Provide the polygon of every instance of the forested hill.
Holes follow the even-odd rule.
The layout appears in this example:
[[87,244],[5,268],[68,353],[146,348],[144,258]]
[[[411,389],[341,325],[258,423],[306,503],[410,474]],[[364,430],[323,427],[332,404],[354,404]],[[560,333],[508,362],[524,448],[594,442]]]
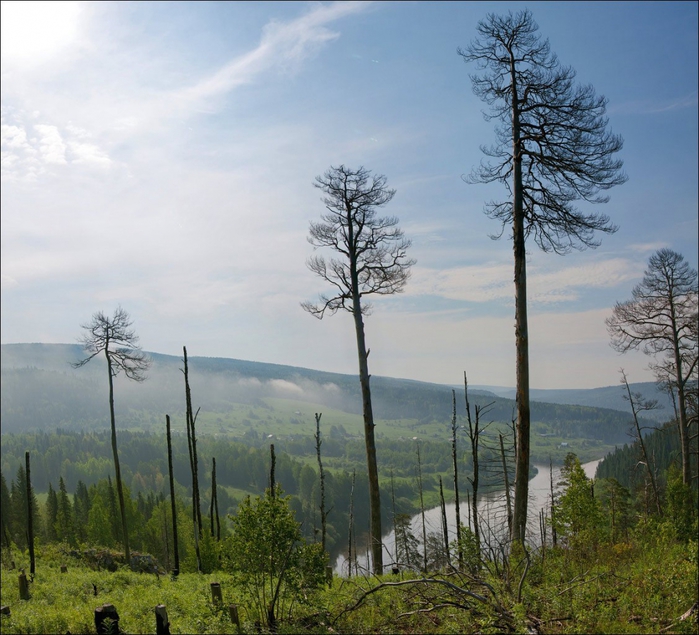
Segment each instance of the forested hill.
[[[96,358],[77,371],[69,365],[84,356],[80,346],[55,344],[8,344],[1,347],[2,392],[1,397],[2,432],[63,428],[85,430],[104,427],[106,414],[106,369],[104,359]],[[361,414],[360,388],[356,376],[312,370],[296,367],[232,359],[191,356],[188,361],[195,408],[201,406],[202,412],[223,414],[241,405],[264,408],[270,399],[311,404],[357,415]],[[146,382],[140,384],[117,377],[116,405],[121,427],[141,428],[148,421],[160,421],[165,412],[177,416],[184,408],[182,364],[180,357],[149,353],[153,363]],[[375,416],[381,420],[411,420],[421,424],[450,421],[452,414],[452,389],[447,386],[409,380],[372,376],[372,392]],[[599,439],[608,443],[625,442],[630,414],[621,411],[585,406],[533,402],[532,421],[544,423],[551,434]],[[491,405],[486,420],[511,421],[514,411],[514,401],[483,390],[470,390],[472,404]],[[463,390],[459,390],[456,401],[458,414],[465,414]]]

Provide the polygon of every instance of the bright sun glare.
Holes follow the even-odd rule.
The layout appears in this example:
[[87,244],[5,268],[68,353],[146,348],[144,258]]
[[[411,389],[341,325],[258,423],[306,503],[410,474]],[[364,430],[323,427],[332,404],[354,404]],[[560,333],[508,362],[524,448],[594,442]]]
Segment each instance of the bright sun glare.
[[4,60],[14,59],[29,62],[46,59],[76,38],[79,7],[79,2],[55,1],[2,1],[1,6],[1,52]]

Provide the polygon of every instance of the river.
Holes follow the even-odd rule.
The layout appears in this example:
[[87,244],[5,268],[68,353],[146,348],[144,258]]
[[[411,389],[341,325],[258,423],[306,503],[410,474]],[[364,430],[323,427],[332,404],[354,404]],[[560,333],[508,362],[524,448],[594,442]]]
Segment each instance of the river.
[[[528,534],[539,537],[538,522],[539,511],[550,501],[550,469],[548,465],[535,465],[538,471],[535,477],[529,481]],[[479,497],[478,508],[482,526],[488,526],[496,534],[507,527],[505,495],[504,490],[487,492]],[[426,534],[434,532],[442,535],[441,507],[435,507],[425,511]],[[384,561],[387,566],[394,560],[395,546],[394,531],[383,537]],[[456,518],[455,503],[446,503],[447,526],[450,542],[456,538]],[[412,533],[422,542],[422,517],[419,512],[411,520]],[[460,503],[461,524],[472,526],[465,497]],[[346,554],[341,554],[336,560],[334,569],[337,574],[347,574]],[[367,569],[368,558],[365,547],[358,545],[358,563],[360,570]],[[582,464],[588,478],[594,478],[597,466],[601,459]],[[560,467],[553,466],[554,486],[560,479]]]

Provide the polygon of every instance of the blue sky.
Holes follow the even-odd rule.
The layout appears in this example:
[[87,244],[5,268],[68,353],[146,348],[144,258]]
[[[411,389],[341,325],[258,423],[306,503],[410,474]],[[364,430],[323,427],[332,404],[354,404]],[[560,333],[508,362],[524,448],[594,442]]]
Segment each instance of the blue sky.
[[615,301],[627,299],[655,249],[670,246],[697,267],[697,3],[563,3],[140,3],[2,2],[2,342],[76,342],[82,324],[98,309],[111,313],[119,303],[130,313],[144,349],[178,356],[184,343],[191,355],[224,356],[356,374],[356,348],[349,314],[315,320],[298,306],[326,288],[304,265],[313,250],[306,240],[309,225],[324,209],[312,181],[332,165],[361,166],[386,175],[397,194],[384,213],[398,216],[417,260],[404,294],[376,301],[366,324],[372,374],[458,384],[465,369],[474,384],[514,385],[513,267],[510,241],[489,239],[500,227],[483,214],[483,202],[505,193],[499,186],[467,185],[462,179],[481,159],[480,146],[494,141],[493,126],[482,118],[483,104],[472,94],[468,68],[455,51],[475,38],[477,22],[490,13],[529,8],[559,58],[608,99],[612,131],[623,135],[627,183],[611,191],[611,202],[593,210],[605,213],[621,228],[597,249],[561,256],[540,253],[532,242],[528,247],[532,387],[540,388],[591,387],[617,384],[621,365],[632,381],[652,380],[643,354],[620,356],[610,349],[604,323]]

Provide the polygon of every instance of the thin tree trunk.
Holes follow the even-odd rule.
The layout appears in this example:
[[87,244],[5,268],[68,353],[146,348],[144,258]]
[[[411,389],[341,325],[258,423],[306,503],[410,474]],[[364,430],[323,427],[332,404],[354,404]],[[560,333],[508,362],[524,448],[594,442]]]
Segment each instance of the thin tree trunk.
[[324,472],[321,457],[321,446],[322,442],[320,436],[320,420],[322,416],[322,413],[315,413],[316,431],[315,437],[316,443],[316,451],[319,468],[320,492],[320,504],[321,526],[321,541],[323,552],[326,548],[326,522],[325,499],[325,485]]
[[390,473],[391,485],[392,512],[393,529],[394,537],[394,563],[398,563],[398,540],[396,524],[396,515],[395,498],[394,479],[393,470],[392,468]]
[[553,546],[556,547],[557,545],[556,514],[555,505],[554,487],[553,480],[553,470],[552,459],[550,456],[550,485],[551,507],[551,518],[552,536]]
[[676,313],[674,302],[671,294],[670,301],[671,325],[673,336],[673,350],[676,374],[675,379],[677,387],[679,406],[679,431],[682,461],[682,467],[683,483],[688,486],[691,486],[690,442],[685,391],[685,380],[683,376],[682,365],[682,357],[680,353],[678,331]]
[[349,523],[348,540],[348,551],[349,575],[351,578],[352,570],[352,563],[353,549],[352,549],[354,533],[354,493],[356,473],[353,469],[350,496]]
[[446,510],[445,502],[444,497],[442,479],[440,475],[439,479],[440,491],[440,500],[442,520],[443,534],[445,550],[446,559],[448,564],[450,564],[450,552],[449,547],[448,528]]
[[128,567],[130,565],[130,552],[128,530],[126,518],[125,505],[123,489],[117,445],[113,383],[112,362],[109,353],[109,340],[105,345],[105,355],[107,360],[109,383],[109,397],[111,432],[111,442],[115,467],[115,474],[120,511],[125,559]]
[[377,463],[373,416],[370,387],[370,375],[368,371],[368,358],[369,352],[366,348],[364,328],[359,296],[356,294],[353,311],[357,341],[360,381],[362,397],[364,425],[370,504],[370,526],[373,572],[380,575],[383,571],[380,492]]
[[472,494],[471,501],[473,521],[473,529],[476,542],[480,550],[480,533],[477,504],[478,497],[479,477],[479,436],[480,432],[479,425],[479,408],[476,406],[476,417],[475,428],[472,421],[468,393],[467,375],[464,371],[465,402],[467,418],[469,429],[469,436],[471,443],[473,466],[473,477],[469,479],[472,486]]
[[[210,533],[212,537],[216,536],[216,540],[220,540],[220,525],[218,513],[217,488],[216,475],[216,460],[214,456],[212,459],[212,482],[211,491],[210,514]],[[214,530],[214,523],[216,523],[217,533]]]
[[427,572],[427,546],[426,533],[425,510],[423,496],[423,491],[421,469],[421,459],[420,455],[419,442],[416,442],[417,456],[418,482],[419,494],[421,511],[422,525],[423,549],[423,570],[426,575]]
[[173,575],[176,576],[179,574],[179,553],[177,527],[177,514],[175,496],[172,453],[170,416],[166,414],[167,443],[169,479],[171,502],[171,507],[173,530],[174,554],[174,566]]
[[641,450],[642,456],[651,485],[658,515],[662,517],[662,512],[658,488],[650,458],[647,452],[640,425],[638,419],[637,406],[632,394],[624,371],[622,370],[623,383],[627,391],[627,394],[632,411],[637,436]]
[[27,450],[25,454],[26,487],[27,505],[27,532],[30,561],[30,572],[32,576],[35,574],[35,564],[34,541],[33,518],[32,502],[33,498],[32,493],[30,467],[30,454]]
[[194,423],[194,419],[192,407],[191,392],[188,379],[188,361],[186,347],[183,347],[184,357],[185,394],[186,398],[186,417],[187,433],[190,462],[190,467],[192,474],[192,511],[194,530],[195,551],[198,570],[200,573],[202,569],[199,541],[202,534],[201,517],[201,513],[199,501],[198,480],[198,463],[196,453]]
[[457,430],[456,401],[455,390],[452,390],[452,405],[453,409],[452,418],[452,452],[453,474],[454,492],[456,523],[456,530],[458,557],[458,563],[460,569],[463,565],[463,554],[461,540],[461,529],[460,506],[458,479],[457,456]]
[[518,90],[515,71],[515,59],[511,57],[513,152],[513,236],[515,303],[517,429],[515,486],[514,491],[515,497],[511,538],[523,544],[525,539],[528,501],[530,445],[529,363],[525,237],[520,134]]
[[270,444],[270,488],[271,498],[275,498],[276,494],[276,482],[275,478],[276,462],[276,458],[275,453],[274,444]]
[[192,476],[194,510],[196,526],[200,538],[202,534],[202,525],[200,495],[198,479],[198,459],[197,454],[195,425],[198,412],[194,415],[191,396],[191,390],[188,377],[188,360],[186,347],[183,347],[184,357],[184,368],[186,399],[188,439],[190,437],[190,457]]
[[499,433],[499,437],[502,465],[504,477],[506,504],[508,529],[511,536],[512,529],[512,510],[509,477],[505,453],[504,446],[503,435]]

